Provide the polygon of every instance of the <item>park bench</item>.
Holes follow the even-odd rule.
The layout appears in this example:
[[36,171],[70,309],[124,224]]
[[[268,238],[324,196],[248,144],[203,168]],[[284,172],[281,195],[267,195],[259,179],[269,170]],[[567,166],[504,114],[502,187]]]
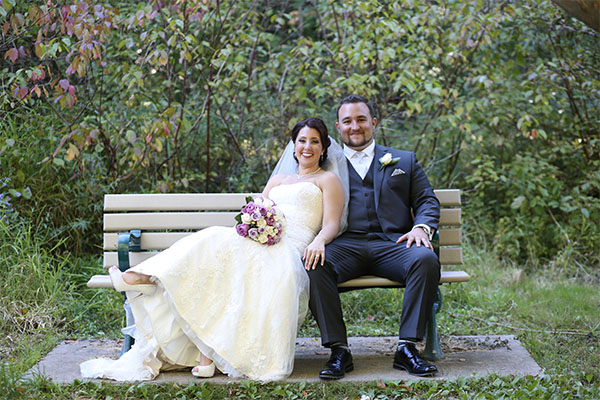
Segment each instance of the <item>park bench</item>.
[[[164,250],[183,237],[201,229],[214,225],[227,226],[235,225],[234,218],[245,203],[248,193],[201,193],[199,194],[109,194],[104,196],[104,228],[103,247],[104,251],[103,264],[105,268],[116,265],[123,271],[155,255],[157,251]],[[463,271],[447,269],[447,266],[462,265],[460,189],[448,189],[434,191],[441,204],[441,216],[438,230],[434,239],[434,245],[442,266],[440,284],[445,284],[469,281],[469,275]],[[435,361],[443,356],[437,333],[436,313],[440,311],[442,304],[442,294],[438,289],[438,299],[434,305],[432,316],[428,324],[424,357]],[[363,276],[338,285],[340,292],[357,289],[374,288],[399,288],[403,287],[400,283],[374,276]],[[109,275],[93,275],[86,285],[91,288],[113,288]],[[131,338],[126,335],[122,352],[128,350],[131,344]],[[127,313],[127,324],[133,323],[133,317]]]

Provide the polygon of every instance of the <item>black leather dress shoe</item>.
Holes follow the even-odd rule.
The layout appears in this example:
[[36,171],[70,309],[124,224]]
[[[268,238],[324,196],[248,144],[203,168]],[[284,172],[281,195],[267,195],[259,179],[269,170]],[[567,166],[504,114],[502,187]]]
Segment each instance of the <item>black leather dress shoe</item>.
[[417,376],[431,376],[437,373],[438,371],[437,367],[428,363],[428,362],[422,359],[419,355],[414,344],[410,343],[405,343],[399,345],[395,354],[393,366],[396,369],[406,370],[409,374]]
[[339,347],[333,347],[331,355],[320,374],[319,373],[319,378],[329,380],[340,379],[345,376],[345,372],[349,372],[354,369],[352,357],[350,350]]

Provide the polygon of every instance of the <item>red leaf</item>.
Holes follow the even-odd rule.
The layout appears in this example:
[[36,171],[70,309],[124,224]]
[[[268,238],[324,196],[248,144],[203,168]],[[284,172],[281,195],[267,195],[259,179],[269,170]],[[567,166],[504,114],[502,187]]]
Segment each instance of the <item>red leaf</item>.
[[9,49],[5,54],[5,59],[8,58],[13,62],[15,62],[17,59],[19,54],[17,49],[15,48],[11,48],[13,49]]
[[538,134],[537,135],[537,131],[538,130],[534,129],[531,131],[531,135],[530,135],[532,139],[536,138]]

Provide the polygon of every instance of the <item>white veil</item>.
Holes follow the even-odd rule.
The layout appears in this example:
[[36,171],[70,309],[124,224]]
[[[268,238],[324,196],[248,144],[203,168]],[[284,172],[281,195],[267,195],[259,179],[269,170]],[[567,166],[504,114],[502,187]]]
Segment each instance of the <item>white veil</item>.
[[[322,169],[335,173],[339,178],[342,184],[344,191],[345,199],[338,235],[344,232],[347,227],[348,208],[349,196],[349,183],[347,162],[341,146],[330,136],[331,143],[327,151],[327,160],[322,164]],[[298,164],[294,157],[294,144],[291,140],[286,147],[280,159],[272,172],[271,177],[277,174],[296,174],[298,171]]]

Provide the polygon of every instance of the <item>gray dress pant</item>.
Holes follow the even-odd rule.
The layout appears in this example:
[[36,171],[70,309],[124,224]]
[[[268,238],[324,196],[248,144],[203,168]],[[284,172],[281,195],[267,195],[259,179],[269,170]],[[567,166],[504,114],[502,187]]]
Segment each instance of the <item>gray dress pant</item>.
[[403,339],[410,339],[419,341],[423,339],[433,303],[436,299],[440,275],[440,263],[435,253],[424,246],[418,247],[414,244],[407,250],[405,242],[398,244],[375,234],[363,234],[347,232],[328,244],[325,249],[326,261],[324,265],[308,272],[310,279],[310,297],[309,306],[320,328],[323,345],[327,347],[334,343],[347,343],[346,327],[343,318],[337,284],[368,274],[386,278],[402,283],[405,287],[399,336]]

